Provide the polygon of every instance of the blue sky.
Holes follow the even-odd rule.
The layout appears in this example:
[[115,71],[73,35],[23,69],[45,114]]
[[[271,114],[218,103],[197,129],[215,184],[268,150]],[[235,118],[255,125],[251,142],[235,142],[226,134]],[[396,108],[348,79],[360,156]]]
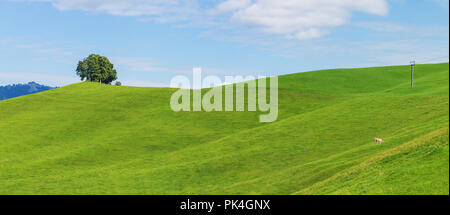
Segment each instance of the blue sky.
[[119,79],[124,85],[137,86],[168,86],[171,78],[177,75],[191,75],[192,67],[202,67],[205,75],[274,75],[300,72],[320,69],[396,65],[408,64],[411,59],[420,63],[449,62],[449,0],[287,0],[283,1],[263,0],[164,0],[0,0],[0,85],[33,81],[59,87],[80,81],[75,74],[76,63],[93,52],[108,57],[118,70]]

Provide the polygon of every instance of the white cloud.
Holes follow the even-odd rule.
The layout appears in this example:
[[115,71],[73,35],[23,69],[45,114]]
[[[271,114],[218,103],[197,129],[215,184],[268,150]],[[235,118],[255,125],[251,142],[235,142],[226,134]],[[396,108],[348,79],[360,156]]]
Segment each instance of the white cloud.
[[213,11],[217,12],[217,13],[230,11],[234,10],[241,9],[245,8],[251,5],[252,1],[250,0],[228,0],[219,4]]
[[189,73],[190,71],[189,69],[185,70],[181,69],[170,68],[162,66],[157,63],[156,64],[154,59],[145,57],[128,57],[114,56],[109,58],[111,62],[117,70],[122,71],[136,72],[155,73],[165,73],[178,74]]
[[440,25],[425,25],[405,24],[382,22],[354,22],[353,25],[357,27],[368,29],[372,31],[378,32],[389,33],[398,35],[399,34],[406,34],[423,37],[428,36],[437,36],[448,35],[449,31],[449,27]]
[[145,87],[169,87],[169,84],[165,83],[158,83],[145,81],[133,80],[119,80],[122,84],[124,86]]
[[25,49],[30,49],[42,47],[42,44],[19,44],[15,46],[18,48]]
[[435,2],[443,7],[443,8],[448,10],[449,8],[449,0],[432,0]]
[[1,38],[0,41],[0,46],[11,44],[13,41],[14,43],[14,39],[10,38],[11,37],[7,37],[5,38]]
[[220,26],[231,23],[233,25],[255,28],[267,33],[282,35],[288,38],[307,39],[320,37],[327,34],[331,29],[348,23],[353,12],[362,12],[377,15],[386,15],[388,11],[387,0],[284,0],[280,1],[270,0],[237,0],[203,1],[209,6],[202,6],[198,0],[43,0],[50,2],[56,8],[60,10],[77,10],[106,13],[114,15],[139,17],[139,20],[149,20],[157,22],[169,22],[184,21],[194,23],[215,20],[216,26]]
[[110,61],[115,65],[115,67],[120,69],[125,70],[137,72],[154,72],[159,71],[163,68],[160,68],[154,65],[153,60],[149,58],[135,57],[110,57]]
[[[161,66],[160,64],[156,63],[154,59],[150,58],[140,57],[128,57],[114,56],[109,58],[111,62],[117,70],[122,71],[138,72],[153,73],[164,73],[189,75],[192,74],[192,68],[187,67],[183,68],[177,68]],[[228,75],[253,74],[253,75],[262,73],[257,71],[237,70],[228,69],[208,68],[203,68],[203,75]]]
[[[388,12],[388,5],[386,0],[360,0],[356,1],[352,0],[288,0],[281,1],[263,0],[256,0],[250,4],[233,10],[231,16],[232,20],[238,23],[255,26],[266,32],[285,35],[291,38],[306,39],[319,37],[326,34],[329,29],[346,24],[350,19],[353,11],[363,12],[376,15],[386,15]],[[236,0],[228,0],[220,5],[233,2]]]
[[197,12],[196,7],[197,6],[196,1],[184,0],[45,0],[51,2],[54,7],[62,11],[69,10],[79,10],[97,13],[107,13],[112,15],[129,16],[152,16],[154,21],[160,22],[177,21],[187,19],[193,14]]
[[27,83],[33,81],[41,84],[53,86],[63,86],[75,83],[80,82],[80,79],[75,76],[68,76],[62,75],[48,74],[32,72],[18,72],[4,71],[0,71],[0,85],[4,85],[14,83]]

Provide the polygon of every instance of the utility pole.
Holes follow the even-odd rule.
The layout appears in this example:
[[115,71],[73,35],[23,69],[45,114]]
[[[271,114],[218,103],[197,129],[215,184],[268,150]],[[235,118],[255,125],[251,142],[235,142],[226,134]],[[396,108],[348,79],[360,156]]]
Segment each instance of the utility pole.
[[415,87],[414,86],[414,71],[415,61],[411,61],[410,63],[411,67],[411,88]]

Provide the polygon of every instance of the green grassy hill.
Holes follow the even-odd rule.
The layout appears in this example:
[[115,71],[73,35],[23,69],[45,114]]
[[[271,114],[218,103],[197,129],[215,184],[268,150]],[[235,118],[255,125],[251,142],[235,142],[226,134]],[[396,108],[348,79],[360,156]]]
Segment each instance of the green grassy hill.
[[[118,87],[91,83],[82,83],[0,102],[0,194],[445,194],[449,195],[449,150],[448,146],[449,106],[449,64],[416,65],[416,86],[411,90],[409,83],[409,66],[327,70],[279,76],[279,118],[274,123],[259,123],[259,112],[171,112],[169,101],[175,89],[157,88]],[[386,143],[377,145],[372,142],[373,137],[382,137]]]

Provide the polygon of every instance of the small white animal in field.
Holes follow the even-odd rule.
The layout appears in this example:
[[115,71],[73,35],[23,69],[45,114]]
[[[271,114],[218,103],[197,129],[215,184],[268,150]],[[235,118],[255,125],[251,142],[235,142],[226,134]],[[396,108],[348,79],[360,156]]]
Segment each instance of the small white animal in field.
[[379,143],[383,143],[384,141],[380,138],[374,138],[374,141],[377,145]]

